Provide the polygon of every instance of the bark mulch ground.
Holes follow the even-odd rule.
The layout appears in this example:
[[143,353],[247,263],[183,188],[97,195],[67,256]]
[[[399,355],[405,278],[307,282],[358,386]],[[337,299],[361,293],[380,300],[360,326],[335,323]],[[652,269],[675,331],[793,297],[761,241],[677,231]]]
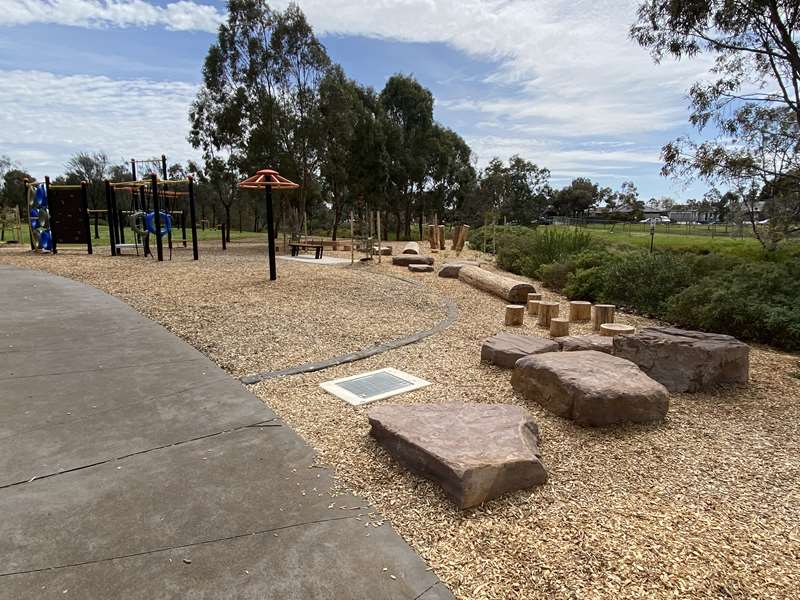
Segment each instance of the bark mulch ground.
[[[460,598],[800,598],[800,358],[758,346],[751,353],[751,380],[748,385],[695,394],[672,394],[669,416],[664,424],[591,429],[576,426],[514,396],[509,372],[479,363],[480,339],[506,329],[503,324],[503,301],[436,274],[415,274],[389,264],[325,267],[280,261],[278,282],[265,282],[264,244],[233,243],[224,255],[209,245],[201,247],[201,262],[193,263],[181,252],[171,264],[131,257],[112,259],[102,249],[94,258],[64,250],[59,256],[35,256],[18,249],[0,248],[0,262],[41,269],[85,281],[115,295],[183,337],[236,376],[275,369],[348,352],[432,326],[444,317],[443,296],[454,300],[460,311],[455,325],[424,341],[361,361],[315,373],[265,381],[252,389],[318,450],[320,462],[334,467],[341,485],[367,497],[382,514],[365,522],[364,535],[386,518]],[[393,366],[434,382],[432,386],[387,401],[403,403],[464,401],[524,404],[540,426],[542,458],[551,478],[543,487],[508,495],[467,511],[457,511],[436,486],[403,470],[368,436],[367,407],[352,407],[319,389],[320,382],[386,366]],[[640,326],[650,321],[622,313],[616,320]],[[523,333],[548,335],[526,320]],[[589,333],[590,325],[572,326],[572,333]],[[565,315],[565,300],[544,290],[545,299],[561,300]],[[438,264],[451,253],[436,254]],[[412,287],[396,276],[421,284]]]

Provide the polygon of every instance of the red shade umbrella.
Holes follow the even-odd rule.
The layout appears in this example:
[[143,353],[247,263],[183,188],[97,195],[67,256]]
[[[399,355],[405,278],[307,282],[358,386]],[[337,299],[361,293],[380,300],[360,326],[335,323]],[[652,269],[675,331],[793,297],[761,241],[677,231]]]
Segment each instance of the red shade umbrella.
[[240,182],[237,186],[242,189],[265,189],[267,219],[268,241],[268,252],[270,276],[270,280],[276,280],[275,247],[275,239],[274,222],[272,202],[272,189],[296,189],[300,187],[299,184],[295,183],[280,175],[277,171],[270,169],[262,169],[252,176]]

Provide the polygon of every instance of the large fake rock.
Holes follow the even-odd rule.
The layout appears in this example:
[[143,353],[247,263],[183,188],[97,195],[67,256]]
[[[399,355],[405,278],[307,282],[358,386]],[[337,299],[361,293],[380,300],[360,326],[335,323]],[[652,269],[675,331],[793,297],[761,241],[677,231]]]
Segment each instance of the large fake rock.
[[480,263],[477,261],[466,261],[448,262],[443,265],[438,274],[439,277],[448,278],[457,278],[462,267],[471,266],[480,267]]
[[472,286],[501,297],[510,303],[526,305],[529,293],[535,293],[534,285],[473,266],[467,266],[460,269],[458,275],[460,280]]
[[749,347],[732,336],[666,327],[646,327],[635,335],[618,336],[613,338],[614,354],[636,363],[643,371],[673,392],[694,392],[722,384],[747,383],[749,376]]
[[633,362],[600,352],[590,350],[532,355],[517,361],[512,377],[512,384],[515,390],[528,400],[536,402],[558,415],[573,420],[582,425],[599,426],[625,422],[646,422],[662,420],[666,416],[668,408],[668,393],[666,388],[646,375]]
[[594,350],[611,354],[613,354],[613,338],[595,334],[590,335],[557,337],[553,339],[560,345],[562,350],[567,352],[576,351]]
[[537,336],[520,335],[502,332],[483,341],[481,349],[481,360],[505,368],[514,368],[515,364],[519,359],[529,355],[550,352],[556,352],[560,349],[558,343],[549,339]]
[[408,267],[409,271],[414,272],[420,273],[427,272],[433,272],[434,269],[432,265],[424,264],[410,264]]
[[434,258],[427,256],[406,254],[402,254],[392,257],[392,264],[398,266],[408,266],[412,264],[423,264],[432,265],[434,262]]
[[392,456],[411,471],[434,481],[462,508],[471,507],[508,492],[546,483],[547,474],[541,463],[538,448],[538,430],[529,413],[520,407],[509,405],[471,404],[453,403],[449,404],[399,405],[387,405],[375,407],[368,412],[371,433]]

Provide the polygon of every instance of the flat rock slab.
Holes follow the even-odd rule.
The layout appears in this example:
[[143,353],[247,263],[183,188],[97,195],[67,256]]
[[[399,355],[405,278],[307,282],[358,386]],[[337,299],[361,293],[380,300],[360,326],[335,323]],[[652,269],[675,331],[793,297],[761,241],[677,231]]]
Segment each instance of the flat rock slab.
[[481,352],[481,360],[504,368],[513,368],[518,360],[528,355],[550,352],[557,352],[560,348],[557,342],[543,337],[522,335],[501,332],[487,339],[482,343]]
[[396,459],[413,472],[437,482],[461,509],[471,507],[508,492],[546,483],[547,475],[538,453],[538,428],[527,411],[517,406],[480,404],[451,403],[447,404],[401,405],[386,405],[373,408],[368,413],[372,436]]
[[462,267],[469,266],[481,267],[481,263],[477,261],[465,260],[464,261],[450,262],[444,264],[438,274],[439,277],[448,278],[457,278]]
[[433,257],[421,255],[406,254],[403,254],[392,257],[392,264],[398,266],[408,266],[414,264],[432,265],[434,261]]
[[531,355],[518,361],[512,376],[512,384],[515,390],[526,399],[537,403],[554,413],[583,425],[600,426],[626,422],[646,422],[662,420],[666,416],[668,408],[668,393],[665,387],[645,374],[633,362],[597,351],[589,350]]
[[666,327],[648,327],[640,330],[639,334],[614,337],[614,354],[632,361],[652,378],[660,382],[672,392],[694,392],[725,384],[746,384],[749,377],[749,355],[750,347],[732,336]]
[[613,354],[613,338],[611,337],[593,334],[582,336],[567,336],[554,338],[554,341],[558,343],[563,351],[567,352],[576,351],[594,350],[611,354]]
[[432,265],[424,264],[410,264],[408,267],[409,271],[414,272],[422,273],[429,272],[435,271]]

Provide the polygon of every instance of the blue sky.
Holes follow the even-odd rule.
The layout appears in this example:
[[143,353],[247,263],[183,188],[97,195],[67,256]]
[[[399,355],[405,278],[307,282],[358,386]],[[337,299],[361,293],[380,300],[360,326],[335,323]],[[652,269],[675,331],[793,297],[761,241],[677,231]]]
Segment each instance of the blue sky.
[[[580,175],[616,189],[626,179],[634,180],[643,198],[666,195],[679,199],[703,195],[704,187],[686,186],[660,177],[659,148],[668,140],[688,133],[686,91],[691,82],[704,74],[708,65],[699,61],[654,65],[647,53],[627,39],[627,30],[635,16],[636,0],[381,0],[368,5],[350,0],[300,0],[300,4],[331,55],[352,78],[380,89],[387,77],[397,72],[411,74],[434,93],[436,119],[460,133],[473,148],[479,168],[495,155],[505,159],[516,153],[550,169],[557,187]],[[6,154],[37,176],[60,174],[67,157],[77,151],[105,151],[113,161],[166,153],[172,162],[198,157],[186,141],[188,107],[200,81],[200,69],[217,24],[224,14],[224,3],[201,0],[0,0],[0,154]]]

